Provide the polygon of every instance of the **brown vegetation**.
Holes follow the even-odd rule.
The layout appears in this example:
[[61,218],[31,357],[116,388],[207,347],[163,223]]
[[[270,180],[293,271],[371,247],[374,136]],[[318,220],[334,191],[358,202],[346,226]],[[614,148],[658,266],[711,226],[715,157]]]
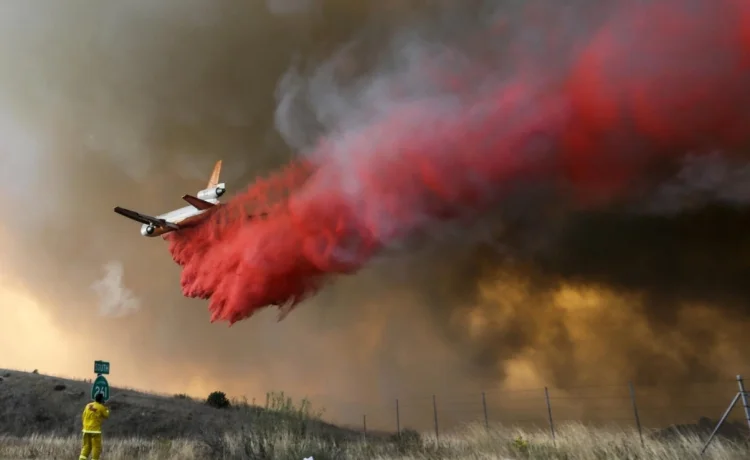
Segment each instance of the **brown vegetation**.
[[[262,459],[301,460],[312,456],[315,460],[374,459],[488,459],[681,460],[698,459],[708,424],[696,431],[685,427],[646,435],[642,446],[638,434],[617,429],[593,428],[577,424],[558,426],[556,439],[552,439],[547,430],[527,431],[505,426],[467,425],[456,433],[441,436],[439,440],[410,431],[365,439],[360,433],[321,422],[320,415],[305,401],[295,404],[281,394],[271,394],[266,408],[235,401],[225,408],[220,394],[213,395],[220,409],[183,395],[163,396],[118,389],[110,400],[113,416],[106,426],[105,453],[107,459]],[[89,397],[90,383],[12,371],[0,371],[0,459],[74,459],[79,447],[80,410]],[[737,460],[750,458],[750,447],[745,440],[719,437],[702,458],[721,460]]]

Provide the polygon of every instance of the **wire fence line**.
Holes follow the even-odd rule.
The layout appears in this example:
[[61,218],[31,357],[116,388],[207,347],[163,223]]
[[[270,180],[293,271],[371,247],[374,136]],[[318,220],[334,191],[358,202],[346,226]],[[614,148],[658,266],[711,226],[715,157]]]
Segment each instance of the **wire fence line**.
[[[407,429],[433,433],[437,436],[467,423],[476,423],[488,426],[498,424],[530,429],[547,429],[554,433],[555,426],[567,422],[575,422],[589,425],[616,426],[638,430],[641,434],[674,425],[695,424],[704,417],[716,422],[726,410],[735,395],[744,391],[743,380],[739,378],[710,382],[686,382],[681,391],[667,393],[664,388],[640,387],[630,384],[575,387],[562,390],[547,388],[508,390],[493,390],[484,392],[400,397],[381,403],[364,403],[336,401],[335,397],[318,396],[309,398],[316,407],[324,407],[326,421],[362,430],[365,435],[369,432],[400,432]],[[740,403],[728,418],[729,421],[746,421],[750,427],[750,406]]]
[[[705,416],[714,424],[721,418],[733,422],[744,422],[750,428],[750,392],[745,391],[743,378],[739,376],[711,381],[684,381],[668,391],[664,386],[635,385],[631,383],[602,385],[575,386],[557,389],[543,387],[514,389],[497,388],[473,392],[452,392],[426,395],[412,394],[394,398],[378,403],[366,403],[342,400],[336,395],[311,395],[306,397],[316,409],[325,408],[324,419],[329,422],[361,430],[366,437],[369,432],[396,433],[408,429],[424,432],[433,432],[436,436],[469,423],[489,425],[499,424],[527,429],[546,429],[554,435],[555,427],[567,422],[636,429],[642,436],[649,431],[675,425],[694,425]],[[242,398],[249,404],[263,408],[266,398],[265,394],[262,398]],[[175,395],[142,390],[130,389],[148,394],[171,397]],[[92,379],[80,379],[90,384]]]

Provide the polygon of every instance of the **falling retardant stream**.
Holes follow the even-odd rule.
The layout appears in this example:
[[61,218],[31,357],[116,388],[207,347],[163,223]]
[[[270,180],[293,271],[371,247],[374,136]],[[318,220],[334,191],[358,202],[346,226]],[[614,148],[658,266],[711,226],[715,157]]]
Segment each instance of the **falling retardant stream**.
[[[656,2],[621,2],[602,24],[585,37],[578,37],[563,71],[545,68],[545,59],[518,59],[516,75],[493,78],[489,65],[472,67],[471,78],[425,70],[424,78],[444,85],[451,98],[413,97],[369,124],[322,140],[313,152],[208,213],[199,225],[166,236],[173,259],[183,267],[182,288],[186,296],[210,299],[211,321],[237,322],[270,305],[291,307],[317,292],[329,277],[357,272],[383,248],[430,229],[443,221],[467,218],[498,202],[514,183],[537,181],[558,185],[583,207],[626,195],[637,181],[659,165],[687,154],[742,150],[750,133],[750,3],[745,0],[664,0]],[[523,56],[523,44],[514,53]]]

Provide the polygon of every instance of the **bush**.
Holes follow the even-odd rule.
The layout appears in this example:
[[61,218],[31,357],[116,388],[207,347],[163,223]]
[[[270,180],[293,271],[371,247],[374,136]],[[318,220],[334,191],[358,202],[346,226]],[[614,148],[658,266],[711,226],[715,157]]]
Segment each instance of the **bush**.
[[225,393],[220,391],[214,391],[207,397],[206,404],[212,407],[219,409],[225,409],[230,407],[230,402],[227,397]]
[[403,454],[418,452],[424,447],[424,444],[420,433],[415,430],[406,428],[398,434],[393,434],[390,438],[391,443],[394,444],[398,451]]
[[268,392],[266,396],[265,410],[258,421],[265,425],[269,425],[276,429],[282,427],[283,431],[290,433],[297,437],[305,438],[315,433],[309,433],[309,429],[317,427],[315,422],[319,422],[324,412],[324,409],[313,409],[312,405],[308,399],[303,399],[298,402],[287,396],[282,392]]
[[511,445],[511,449],[515,452],[522,455],[528,455],[529,451],[529,445],[528,441],[519,435],[513,441]]
[[302,399],[299,403],[295,403],[291,397],[287,397],[283,392],[270,392],[266,394],[266,403],[265,408],[270,411],[301,419],[310,420],[320,420],[325,412],[325,409],[314,409],[310,401],[306,398]]

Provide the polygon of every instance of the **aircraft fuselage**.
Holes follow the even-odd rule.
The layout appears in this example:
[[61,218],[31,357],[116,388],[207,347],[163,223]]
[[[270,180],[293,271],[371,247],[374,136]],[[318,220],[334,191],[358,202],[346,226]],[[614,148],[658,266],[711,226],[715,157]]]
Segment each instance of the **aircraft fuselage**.
[[221,159],[215,165],[207,186],[205,189],[199,191],[196,196],[186,195],[182,197],[190,205],[156,216],[152,216],[117,206],[113,209],[118,214],[142,224],[140,231],[142,236],[155,237],[187,227],[199,220],[206,211],[220,205],[219,199],[226,191],[225,184],[219,182],[221,167]]
[[[197,220],[200,215],[204,214],[207,210],[199,210],[192,206],[187,206],[174,210],[164,214],[155,216],[158,219],[163,219],[168,222],[179,225],[181,227],[185,227]],[[143,224],[140,231],[142,236],[157,237],[175,230],[165,226],[157,227],[150,224]],[[219,204],[218,200],[213,199],[211,200],[204,200],[215,204]]]

